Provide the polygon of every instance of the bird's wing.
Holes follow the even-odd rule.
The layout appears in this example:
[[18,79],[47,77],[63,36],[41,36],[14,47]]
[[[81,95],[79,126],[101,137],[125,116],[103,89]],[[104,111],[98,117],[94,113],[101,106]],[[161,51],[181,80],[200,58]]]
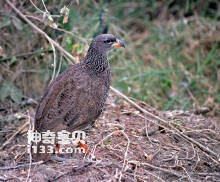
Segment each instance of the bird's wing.
[[77,129],[82,129],[93,122],[99,116],[106,97],[105,96],[107,92],[108,88],[103,82],[103,78],[100,78],[93,75],[92,79],[90,74],[76,65],[57,77],[57,79],[52,82],[46,91],[38,107],[35,117],[35,126],[36,130],[41,131],[51,130],[52,131],[66,130],[73,131]]
[[[78,118],[79,118],[78,107],[80,99],[81,95],[85,92],[86,84],[82,84],[84,79],[85,81],[87,76],[88,75],[81,73],[76,69],[76,70],[67,71],[60,75],[57,79],[52,82],[46,91],[40,103],[36,112],[35,119],[35,127],[38,131],[49,130],[55,131],[64,129],[69,122],[71,123]],[[69,120],[71,116],[71,121]]]

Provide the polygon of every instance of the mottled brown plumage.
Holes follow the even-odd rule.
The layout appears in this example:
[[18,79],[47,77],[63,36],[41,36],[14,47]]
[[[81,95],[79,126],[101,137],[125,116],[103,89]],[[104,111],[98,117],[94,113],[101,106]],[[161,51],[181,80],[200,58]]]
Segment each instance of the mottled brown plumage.
[[[111,75],[109,63],[107,57],[107,52],[111,50],[114,47],[124,47],[124,44],[110,34],[103,34],[96,37],[92,42],[85,58],[79,63],[70,67],[70,68],[58,76],[49,86],[40,102],[35,115],[35,129],[39,132],[44,132],[48,130],[55,132],[65,130],[72,132],[75,130],[80,130],[93,125],[95,121],[101,113],[109,92]],[[32,155],[35,160],[49,160],[52,154],[46,153],[38,153]],[[41,145],[47,145],[38,142],[38,146]]]

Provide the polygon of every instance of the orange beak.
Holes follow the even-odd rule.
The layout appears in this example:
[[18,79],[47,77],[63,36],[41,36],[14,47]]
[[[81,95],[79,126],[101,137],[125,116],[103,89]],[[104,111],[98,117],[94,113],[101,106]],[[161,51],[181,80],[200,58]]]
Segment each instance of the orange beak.
[[121,41],[118,39],[116,39],[116,43],[113,44],[114,47],[124,47],[125,49],[125,44]]

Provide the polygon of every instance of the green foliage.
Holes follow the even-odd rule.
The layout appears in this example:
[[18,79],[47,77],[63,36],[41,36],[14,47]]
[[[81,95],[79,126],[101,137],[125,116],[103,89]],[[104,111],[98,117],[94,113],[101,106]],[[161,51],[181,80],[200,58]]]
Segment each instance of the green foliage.
[[[206,44],[200,44],[193,46],[218,27],[220,16],[219,12],[220,5],[218,1],[212,0],[205,1],[191,0],[183,1],[177,0],[159,1],[155,0],[141,1],[121,1],[117,0],[109,1],[99,1],[92,3],[89,1],[81,0],[78,5],[72,4],[70,7],[70,12],[67,24],[63,22],[63,17],[58,20],[60,28],[69,33],[61,32],[57,35],[55,31],[45,30],[49,35],[55,39],[70,53],[79,58],[83,57],[90,41],[96,33],[105,29],[114,34],[125,42],[127,48],[115,50],[109,54],[111,62],[112,72],[112,84],[123,92],[129,96],[142,100],[155,107],[162,109],[192,109],[194,105],[199,106],[203,105],[211,97],[215,106],[220,107],[219,80],[218,76],[220,64],[219,42],[210,41]],[[37,70],[42,70],[44,74],[36,74],[38,80],[47,85],[53,72],[53,59],[52,54],[39,57],[35,56],[32,61],[37,59],[39,64],[35,67],[31,64],[27,64],[28,69],[33,68]],[[22,38],[26,41],[32,41],[37,48],[35,39],[28,38],[34,33],[25,28],[25,25],[15,19],[12,23],[17,30],[22,29],[26,31]],[[55,5],[55,1],[45,1],[49,10],[54,9],[54,14],[58,14],[61,8],[66,5],[63,1]],[[19,65],[21,61],[16,57],[12,56],[7,62],[7,66],[13,70],[15,65]],[[64,71],[71,63],[64,58],[61,65],[60,72]],[[2,98],[8,97],[13,98],[10,94],[3,90],[1,85]],[[9,19],[4,18],[1,25],[4,26],[9,26]],[[59,65],[61,55],[57,52],[57,65]],[[29,11],[36,11],[31,5]],[[41,42],[39,48],[46,43]],[[37,5],[41,5],[40,1]],[[48,67],[51,68],[48,72]],[[59,70],[57,66],[56,71]]]
[[68,22],[63,24],[64,23],[61,23],[63,20],[64,17],[61,18],[62,21],[60,21],[61,25],[63,26],[61,27],[68,31],[72,31],[74,27],[74,23],[75,25],[77,21],[78,23],[78,17],[76,11],[72,8],[70,8]]

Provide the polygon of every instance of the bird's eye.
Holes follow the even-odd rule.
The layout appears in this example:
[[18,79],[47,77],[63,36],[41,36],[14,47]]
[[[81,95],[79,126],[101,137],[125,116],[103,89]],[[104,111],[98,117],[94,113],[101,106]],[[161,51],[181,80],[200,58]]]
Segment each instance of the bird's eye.
[[104,43],[111,43],[112,42],[109,38],[108,40],[104,41]]

